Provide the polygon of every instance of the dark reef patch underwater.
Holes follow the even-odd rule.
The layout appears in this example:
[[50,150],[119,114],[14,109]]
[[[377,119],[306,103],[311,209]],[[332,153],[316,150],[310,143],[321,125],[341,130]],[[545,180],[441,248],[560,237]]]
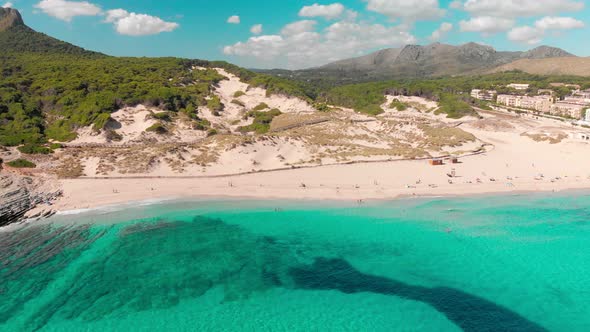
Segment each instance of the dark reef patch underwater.
[[[550,330],[584,330],[588,323],[588,315],[577,323],[559,321],[566,317],[587,314],[588,298],[580,299],[581,294],[568,294],[567,287],[578,287],[587,276],[558,275],[554,269],[566,272],[569,263],[562,261],[545,275],[535,256],[527,261],[526,255],[539,249],[542,242],[568,252],[573,248],[563,246],[563,237],[573,230],[571,224],[560,224],[556,219],[549,233],[541,231],[541,226],[522,213],[513,218],[507,216],[508,206],[489,215],[490,207],[462,210],[462,218],[471,218],[472,222],[458,222],[448,215],[431,222],[432,213],[447,208],[450,202],[414,206],[374,207],[358,209],[296,209],[278,212],[261,209],[234,211],[176,211],[153,218],[110,224],[53,223],[24,226],[9,232],[0,232],[0,331],[120,330],[135,320],[135,329],[200,329],[255,330],[259,320],[268,319],[260,328],[278,330],[306,330],[328,326],[325,330],[385,330],[543,331]],[[555,320],[543,321],[543,312],[562,306]],[[560,208],[560,218],[579,216],[579,209],[572,209],[570,215]],[[588,257],[587,253],[572,252],[576,260]],[[455,230],[452,234],[444,233],[450,222]],[[270,311],[280,310],[283,305],[285,318]],[[560,278],[566,285],[552,283]],[[167,325],[153,326],[157,321]]]

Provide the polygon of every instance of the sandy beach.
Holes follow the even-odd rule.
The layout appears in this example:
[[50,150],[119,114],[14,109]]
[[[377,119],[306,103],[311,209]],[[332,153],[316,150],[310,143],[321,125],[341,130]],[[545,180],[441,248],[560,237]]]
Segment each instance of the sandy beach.
[[271,198],[290,199],[309,199],[352,200],[391,199],[410,196],[472,195],[490,193],[510,193],[528,191],[558,191],[590,188],[590,171],[587,167],[590,157],[587,152],[590,145],[571,138],[557,144],[536,141],[512,131],[503,132],[479,130],[469,127],[470,131],[493,146],[490,151],[477,155],[461,158],[458,164],[447,163],[441,166],[431,166],[426,160],[409,160],[325,166],[249,174],[236,176],[160,178],[79,179],[61,180],[65,196],[54,206],[61,211],[91,208],[106,205],[153,199],[203,197],[237,197],[267,199]]

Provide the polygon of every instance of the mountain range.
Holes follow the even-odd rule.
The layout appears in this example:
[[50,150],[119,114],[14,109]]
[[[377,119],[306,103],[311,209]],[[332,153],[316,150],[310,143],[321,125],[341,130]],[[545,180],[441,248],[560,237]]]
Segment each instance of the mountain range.
[[317,80],[328,79],[348,82],[394,79],[406,79],[469,75],[481,75],[515,70],[540,75],[563,75],[590,76],[590,57],[578,57],[562,49],[549,46],[540,46],[527,51],[497,51],[493,47],[471,42],[459,46],[437,43],[424,46],[418,45],[409,45],[399,48],[388,48],[364,56],[337,61],[318,67],[292,71],[276,69],[263,72],[303,80]]
[[408,45],[401,48],[390,48],[375,52],[365,56],[339,61],[325,65],[316,69],[322,71],[362,72],[375,76],[385,75],[395,77],[423,77],[457,75],[467,73],[475,73],[502,65],[521,59],[539,59],[561,57],[572,57],[575,56],[561,49],[547,46],[541,46],[526,52],[506,52],[496,51],[493,47],[472,43],[456,46],[438,43],[434,43],[426,46],[414,45]]

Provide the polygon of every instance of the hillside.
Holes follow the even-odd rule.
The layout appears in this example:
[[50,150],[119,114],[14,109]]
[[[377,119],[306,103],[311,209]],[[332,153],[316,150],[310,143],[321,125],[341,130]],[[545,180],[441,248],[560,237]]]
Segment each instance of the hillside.
[[20,14],[17,10],[9,8],[0,8],[0,48],[4,52],[29,52],[49,54],[70,54],[96,57],[105,55],[95,52],[89,51],[74,45],[61,41],[38,32],[26,26]]
[[521,59],[539,59],[561,57],[573,57],[573,55],[563,50],[547,46],[541,46],[525,52],[510,52],[496,51],[493,47],[472,43],[456,46],[438,43],[434,43],[426,46],[410,45],[400,48],[393,48],[381,50],[361,57],[342,60],[319,67],[296,71],[289,74],[300,79],[311,79],[323,77],[344,80],[368,81],[378,79],[397,79],[437,77],[470,74],[479,74],[496,67]]
[[[212,103],[214,86],[225,78],[211,68],[221,67],[239,76],[251,85],[265,88],[269,94],[288,94],[308,98],[297,84],[274,77],[253,73],[228,63],[174,58],[126,58],[112,57],[89,51],[42,34],[26,26],[17,10],[0,8],[0,47],[3,51],[0,55],[0,145],[13,146],[24,144],[40,145],[52,141],[68,142],[77,137],[77,129],[92,125],[95,131],[100,131],[112,120],[110,115],[121,108],[142,105],[155,108],[188,118],[191,126],[205,132],[211,124],[199,114],[198,108]],[[195,66],[204,67],[206,70],[192,70]]]
[[541,75],[563,75],[590,76],[590,57],[568,57],[564,58],[532,59],[523,59],[504,65],[500,66],[489,71],[486,73],[498,73],[516,70],[532,74]]

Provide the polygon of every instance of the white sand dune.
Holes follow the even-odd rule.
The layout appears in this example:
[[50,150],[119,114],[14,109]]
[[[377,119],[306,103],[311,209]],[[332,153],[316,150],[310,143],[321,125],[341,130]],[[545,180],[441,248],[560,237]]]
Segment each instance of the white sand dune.
[[[465,129],[475,134],[484,141],[493,142],[493,149],[481,155],[462,158],[460,164],[448,164],[441,166],[431,166],[425,161],[397,161],[316,167],[234,176],[193,178],[137,179],[107,179],[103,180],[79,179],[62,181],[65,196],[58,206],[61,211],[156,198],[217,196],[226,197],[300,199],[342,199],[347,200],[370,199],[389,199],[405,196],[463,195],[489,193],[507,193],[525,191],[557,191],[572,189],[590,188],[590,153],[590,144],[571,138],[565,139],[560,143],[537,142],[527,136],[521,136],[518,129],[521,125],[534,121],[538,126],[556,130],[564,129],[560,123],[549,120],[525,120],[515,118],[513,122],[517,129],[503,132],[477,129],[477,122],[464,125]],[[232,164],[232,158],[221,162],[229,173],[236,171]],[[244,150],[244,159],[255,158],[256,152]],[[261,151],[257,153],[273,155],[271,151]],[[447,177],[454,171],[456,178]],[[88,193],[88,188],[93,188],[92,195]]]

